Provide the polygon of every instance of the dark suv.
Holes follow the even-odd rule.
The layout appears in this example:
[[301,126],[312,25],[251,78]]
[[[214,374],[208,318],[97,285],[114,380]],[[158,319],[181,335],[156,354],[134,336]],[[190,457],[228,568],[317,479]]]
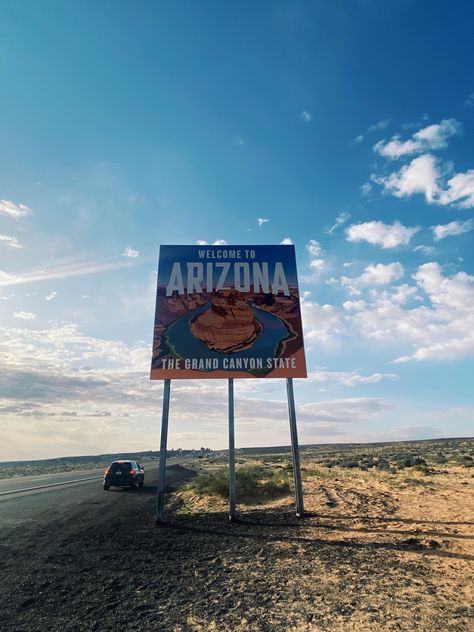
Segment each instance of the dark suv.
[[138,462],[129,460],[117,460],[119,461],[114,461],[104,473],[103,486],[103,490],[109,490],[110,486],[121,487],[128,487],[135,488],[136,486],[143,487],[144,481],[144,469]]

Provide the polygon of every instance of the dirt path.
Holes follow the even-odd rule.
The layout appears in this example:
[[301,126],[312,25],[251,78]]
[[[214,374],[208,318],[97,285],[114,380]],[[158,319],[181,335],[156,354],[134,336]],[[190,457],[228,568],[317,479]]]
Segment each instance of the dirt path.
[[[393,490],[388,484],[352,479],[305,482],[306,506],[311,513],[301,521],[294,517],[290,499],[259,509],[246,508],[239,523],[228,523],[226,513],[170,514],[168,525],[157,528],[153,521],[154,495],[128,496],[128,501],[105,507],[84,503],[66,517],[28,528],[24,533],[10,533],[0,548],[0,561],[4,580],[0,588],[0,631],[109,631],[134,627],[144,632],[242,632],[407,630],[467,632],[473,623],[472,598],[473,559],[472,538],[472,484],[458,479],[437,482],[438,489],[432,492],[417,489]],[[183,468],[175,466],[175,480],[184,480],[191,474]],[[440,508],[445,501],[452,508],[444,514]]]

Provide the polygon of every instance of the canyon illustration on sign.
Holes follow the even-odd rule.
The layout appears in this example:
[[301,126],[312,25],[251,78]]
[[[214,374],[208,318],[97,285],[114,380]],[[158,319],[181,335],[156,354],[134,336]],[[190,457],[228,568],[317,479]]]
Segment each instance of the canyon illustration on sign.
[[151,379],[202,378],[258,378],[307,377],[294,245],[258,246],[174,246],[162,245],[160,249],[158,273]]

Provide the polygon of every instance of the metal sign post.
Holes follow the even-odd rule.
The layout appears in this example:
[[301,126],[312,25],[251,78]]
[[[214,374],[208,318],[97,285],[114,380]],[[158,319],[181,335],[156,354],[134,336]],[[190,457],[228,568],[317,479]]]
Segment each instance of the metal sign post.
[[164,379],[164,385],[162,419],[161,431],[160,454],[157,487],[156,520],[157,523],[162,523],[164,519],[163,517],[164,511],[164,495],[166,468],[166,459],[167,445],[170,393],[170,379]]
[[234,416],[234,379],[248,378],[269,379],[288,378],[287,387],[297,515],[303,515],[303,499],[292,378],[307,378],[295,249],[294,245],[217,245],[164,245],[160,246],[150,380],[165,380],[156,517],[157,522],[163,522],[164,492],[170,385],[170,379],[228,379],[229,457],[229,519],[237,521]]
[[297,431],[296,420],[296,413],[292,378],[287,378],[287,388],[290,430],[293,468],[296,505],[296,514],[298,517],[302,517],[304,513],[303,495],[301,473],[299,455],[299,451]]
[[229,424],[229,520],[234,520],[237,518],[236,505],[236,490],[235,467],[235,446],[234,423],[234,397],[233,378],[228,379],[228,402]]

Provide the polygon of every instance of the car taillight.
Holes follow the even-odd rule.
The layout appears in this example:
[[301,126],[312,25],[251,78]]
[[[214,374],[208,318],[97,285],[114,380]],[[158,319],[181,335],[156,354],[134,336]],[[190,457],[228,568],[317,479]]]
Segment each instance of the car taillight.
[[135,474],[135,470],[131,469],[130,471],[130,475],[134,475]]

